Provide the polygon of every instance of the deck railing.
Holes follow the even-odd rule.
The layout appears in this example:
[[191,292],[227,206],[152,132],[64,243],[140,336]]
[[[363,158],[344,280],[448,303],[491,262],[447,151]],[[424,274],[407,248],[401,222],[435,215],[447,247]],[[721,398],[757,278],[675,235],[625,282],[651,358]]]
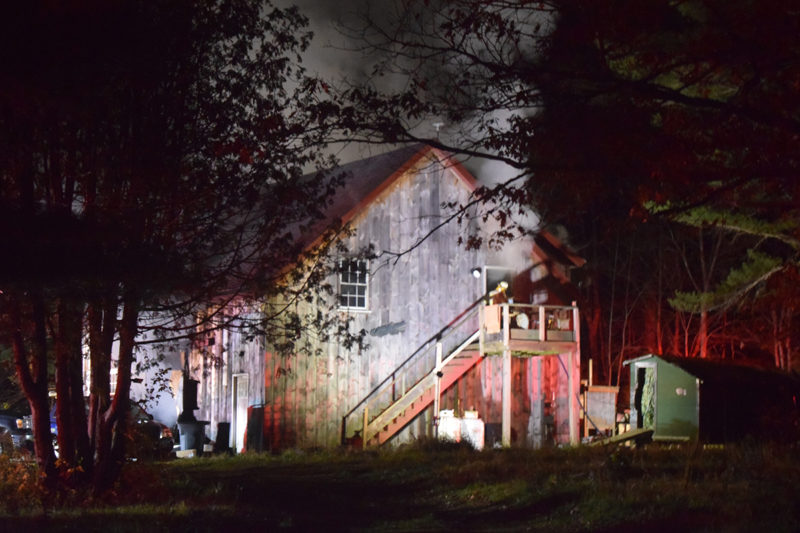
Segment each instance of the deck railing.
[[510,340],[521,340],[563,342],[574,342],[579,338],[576,327],[578,323],[577,308],[573,306],[560,306],[508,303],[493,305],[487,305],[484,310],[484,318],[482,322],[485,342],[502,341],[503,337],[503,331],[506,326],[504,319],[507,307],[509,319],[508,327]]

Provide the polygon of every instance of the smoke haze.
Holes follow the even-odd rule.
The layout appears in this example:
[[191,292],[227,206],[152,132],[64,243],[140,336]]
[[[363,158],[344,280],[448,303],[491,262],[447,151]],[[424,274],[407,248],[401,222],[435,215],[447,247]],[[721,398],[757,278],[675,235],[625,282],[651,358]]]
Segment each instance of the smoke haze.
[[[310,46],[304,57],[304,64],[310,73],[316,74],[336,85],[346,82],[355,83],[373,83],[381,90],[402,89],[406,80],[398,76],[376,80],[371,78],[371,71],[375,64],[383,58],[375,53],[367,54],[359,50],[363,44],[342,34],[338,29],[343,25],[352,27],[362,10],[369,8],[372,16],[378,15],[391,16],[393,3],[385,0],[339,0],[335,2],[324,0],[273,0],[278,7],[296,5],[309,20],[314,37]],[[517,176],[518,171],[503,162],[475,157],[462,158],[463,165],[484,185],[493,186]],[[520,269],[529,264],[532,241],[529,237],[522,237],[509,243],[500,251],[493,254],[493,261]],[[377,154],[395,148],[390,145],[361,145],[351,143],[333,148],[342,163]],[[435,125],[437,118],[421,123],[415,130],[419,136],[433,138],[439,135],[444,140],[458,146],[459,125],[444,125],[437,134]],[[536,230],[540,221],[534,212],[529,211],[521,214],[511,213],[513,222],[528,231]],[[497,224],[489,219],[487,230],[497,229]]]

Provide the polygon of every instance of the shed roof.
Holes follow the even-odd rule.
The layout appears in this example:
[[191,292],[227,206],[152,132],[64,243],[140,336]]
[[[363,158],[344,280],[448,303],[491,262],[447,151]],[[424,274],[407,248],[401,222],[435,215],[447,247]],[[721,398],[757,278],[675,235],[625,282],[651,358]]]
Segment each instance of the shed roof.
[[675,366],[698,378],[703,382],[714,383],[758,383],[764,385],[772,383],[800,389],[800,380],[794,375],[781,372],[776,369],[768,369],[719,360],[649,354],[644,356],[625,361],[625,365],[650,359],[659,359]]

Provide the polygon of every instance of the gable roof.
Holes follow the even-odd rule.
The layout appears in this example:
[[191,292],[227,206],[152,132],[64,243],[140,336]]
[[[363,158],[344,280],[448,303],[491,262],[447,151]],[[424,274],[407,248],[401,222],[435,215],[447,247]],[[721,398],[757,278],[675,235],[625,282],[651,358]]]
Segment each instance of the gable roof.
[[400,178],[411,168],[428,156],[432,156],[445,166],[453,169],[471,191],[477,187],[477,180],[447,154],[430,146],[419,144],[415,144],[343,165],[333,170],[337,174],[343,174],[345,185],[327,211],[329,220],[339,219],[343,224],[353,219],[384,191]]
[[307,244],[306,249],[314,247],[318,244],[325,230],[332,224],[347,224],[368,208],[370,204],[399,179],[403,177],[407,171],[423,161],[428,157],[433,158],[452,171],[471,192],[477,188],[478,182],[463,166],[444,151],[422,144],[414,144],[384,153],[348,163],[327,171],[306,176],[303,179],[313,179],[320,176],[337,177],[341,176],[343,184],[331,200],[331,204],[324,210],[324,218],[320,223],[315,225],[304,240]]
[[[428,158],[434,159],[452,172],[466,187],[470,192],[475,191],[479,185],[478,181],[460,162],[445,151],[423,144],[412,144],[401,148],[342,165],[326,172],[306,176],[305,179],[313,179],[318,176],[341,176],[344,184],[338,191],[325,211],[324,219],[320,223],[315,225],[303,241],[307,243],[303,248],[307,250],[319,244],[325,231],[332,224],[346,225],[364,211],[385,191],[405,175],[407,171]],[[544,228],[535,235],[532,253],[546,256],[564,265],[579,267],[584,265],[586,261]],[[568,281],[567,276],[562,276],[563,283]]]

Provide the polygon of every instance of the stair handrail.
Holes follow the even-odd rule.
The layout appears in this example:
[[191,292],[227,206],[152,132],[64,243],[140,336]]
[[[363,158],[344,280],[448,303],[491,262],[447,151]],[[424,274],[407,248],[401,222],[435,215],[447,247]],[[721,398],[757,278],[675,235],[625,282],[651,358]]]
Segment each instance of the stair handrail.
[[346,442],[346,427],[347,419],[362,406],[369,402],[370,398],[377,393],[383,390],[385,386],[395,379],[396,374],[406,365],[434,341],[441,341],[447,331],[453,329],[462,323],[462,319],[466,319],[470,315],[477,306],[498,293],[503,291],[507,288],[507,284],[501,284],[495,289],[490,290],[486,292],[473,302],[446,325],[425,341],[408,357],[403,361],[390,373],[357,404],[342,417],[341,442],[344,446]]

